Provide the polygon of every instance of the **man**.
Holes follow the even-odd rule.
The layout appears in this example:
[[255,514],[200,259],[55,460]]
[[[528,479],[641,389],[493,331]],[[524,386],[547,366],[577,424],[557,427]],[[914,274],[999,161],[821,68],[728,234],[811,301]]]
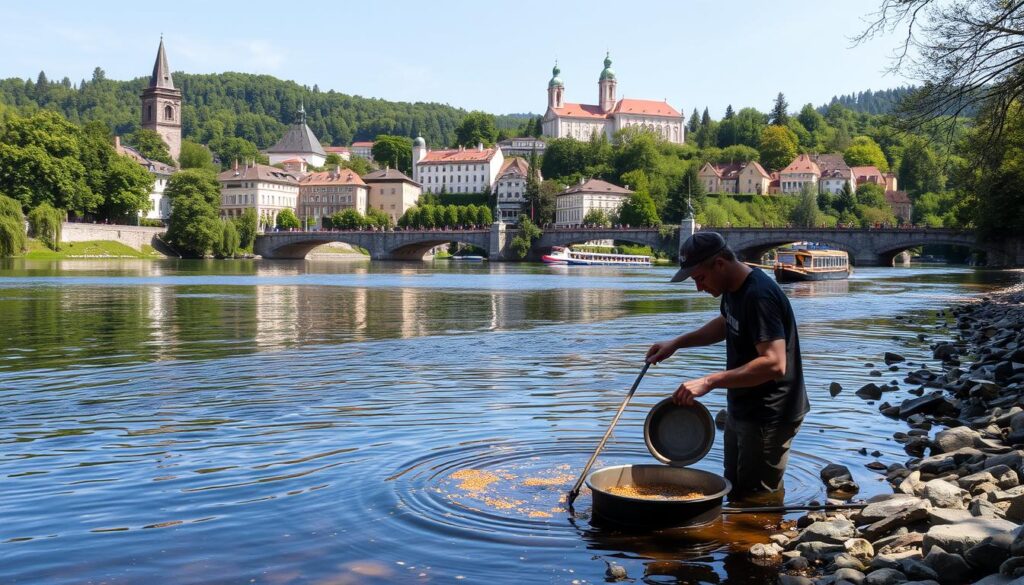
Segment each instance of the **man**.
[[687,238],[680,250],[680,268],[671,281],[680,282],[692,277],[698,290],[721,298],[721,313],[699,329],[651,346],[647,353],[646,362],[657,364],[681,349],[726,341],[727,369],[683,382],[672,396],[677,404],[687,405],[716,388],[727,388],[728,414],[724,437],[724,473],[733,486],[730,500],[766,492],[780,494],[790,446],[809,407],[804,384],[796,323],[789,300],[771,277],[740,262],[719,233],[699,232]]

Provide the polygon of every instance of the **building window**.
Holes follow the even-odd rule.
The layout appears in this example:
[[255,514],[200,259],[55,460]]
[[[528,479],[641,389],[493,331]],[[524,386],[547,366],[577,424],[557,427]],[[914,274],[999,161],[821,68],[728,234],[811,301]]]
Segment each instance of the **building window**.
[[165,118],[165,120],[173,120],[174,118],[174,111],[172,106],[171,105],[167,105],[164,110]]

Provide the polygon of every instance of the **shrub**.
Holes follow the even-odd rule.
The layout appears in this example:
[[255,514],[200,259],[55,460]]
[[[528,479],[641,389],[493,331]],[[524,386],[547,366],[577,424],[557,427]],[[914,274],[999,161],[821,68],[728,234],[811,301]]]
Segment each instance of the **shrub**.
[[33,235],[51,249],[56,251],[60,247],[62,223],[64,216],[62,211],[54,208],[48,203],[44,202],[29,212],[28,217],[30,229]]

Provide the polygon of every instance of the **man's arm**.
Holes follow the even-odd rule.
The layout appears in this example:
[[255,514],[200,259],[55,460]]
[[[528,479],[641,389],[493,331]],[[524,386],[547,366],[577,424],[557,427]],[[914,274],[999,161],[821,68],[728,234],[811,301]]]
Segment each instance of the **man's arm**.
[[698,329],[687,333],[668,341],[656,343],[648,350],[646,357],[648,363],[656,364],[671,356],[679,349],[691,347],[711,345],[723,341],[726,336],[726,323],[723,315],[719,315]]
[[684,382],[673,395],[677,404],[692,405],[695,399],[718,387],[733,388],[753,387],[784,376],[786,372],[786,348],[784,339],[777,339],[756,344],[759,356],[745,364],[736,368],[710,374],[701,378]]

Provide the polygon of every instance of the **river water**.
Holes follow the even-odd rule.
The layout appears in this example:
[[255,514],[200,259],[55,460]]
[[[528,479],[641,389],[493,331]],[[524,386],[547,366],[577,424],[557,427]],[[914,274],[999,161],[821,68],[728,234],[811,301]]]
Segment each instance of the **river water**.
[[[636,375],[648,345],[699,325],[717,313],[717,301],[695,291],[692,284],[669,285],[670,268],[550,267],[514,264],[215,261],[76,261],[61,262],[4,261],[0,270],[0,583],[601,583],[609,560],[646,583],[761,583],[771,571],[747,562],[745,551],[777,517],[733,516],[702,530],[627,535],[591,525],[588,493],[582,493],[571,519],[561,503]],[[887,400],[903,400],[910,386],[880,362],[883,351],[897,350],[915,364],[933,362],[918,334],[935,331],[937,307],[1020,280],[1022,273],[943,268],[859,269],[851,280],[785,285],[798,319],[812,410],[795,442],[787,478],[788,504],[824,497],[817,470],[830,461],[849,465],[865,497],[887,489],[859,449],[878,450],[884,463],[907,459],[890,435],[903,427],[852,393],[865,382],[900,382]],[[649,372],[597,466],[655,462],[644,446],[642,428],[647,411],[683,380],[724,366],[724,347],[682,352]],[[721,434],[707,457],[694,466],[721,473]],[[718,390],[703,401],[713,413],[724,407],[724,393]],[[846,389],[833,399],[826,388],[834,380]],[[868,362],[885,375],[873,378]]]

